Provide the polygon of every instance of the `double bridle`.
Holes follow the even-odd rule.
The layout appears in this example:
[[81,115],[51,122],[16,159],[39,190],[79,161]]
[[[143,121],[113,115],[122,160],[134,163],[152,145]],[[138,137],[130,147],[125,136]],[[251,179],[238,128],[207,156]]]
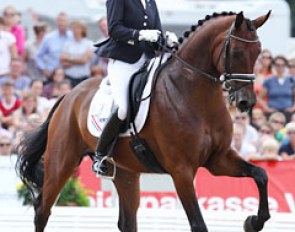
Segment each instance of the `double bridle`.
[[[255,39],[251,40],[240,37],[232,34],[233,30],[235,26],[235,22],[233,22],[225,38],[224,45],[220,50],[216,64],[216,67],[220,61],[221,55],[224,50],[224,73],[220,76],[219,81],[224,84],[224,90],[228,91],[230,94],[235,92],[239,90],[249,84],[253,84],[253,82],[255,79],[255,74],[243,74],[233,73],[231,72],[230,57],[230,43],[231,39],[234,39],[242,42],[249,43],[255,43],[259,42],[259,38],[257,36]],[[232,81],[239,82],[243,82],[244,84],[239,87],[234,89],[232,86]]]
[[[172,56],[182,63],[194,72],[202,75],[216,82],[223,84],[225,90],[232,94],[249,84],[252,84],[255,79],[255,74],[246,74],[232,73],[230,67],[230,40],[233,39],[243,42],[248,43],[255,43],[259,42],[259,38],[257,36],[255,39],[251,40],[240,37],[232,34],[235,26],[235,22],[233,22],[226,36],[224,42],[224,46],[220,50],[216,64],[217,65],[220,61],[223,50],[225,55],[223,56],[224,62],[224,73],[220,77],[216,77],[192,65],[175,53],[171,53],[171,50],[167,48],[167,46],[160,45],[164,50],[170,52]],[[245,84],[237,88],[232,87],[232,81],[238,82],[242,82]]]

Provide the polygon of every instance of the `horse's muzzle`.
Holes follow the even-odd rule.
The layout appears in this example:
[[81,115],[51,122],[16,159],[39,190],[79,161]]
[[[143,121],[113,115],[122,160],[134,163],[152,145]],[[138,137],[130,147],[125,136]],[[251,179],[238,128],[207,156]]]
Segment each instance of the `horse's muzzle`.
[[246,112],[250,110],[255,104],[256,103],[253,103],[247,100],[243,99],[244,100],[240,100],[235,103],[238,105],[236,105],[238,109],[242,112]]

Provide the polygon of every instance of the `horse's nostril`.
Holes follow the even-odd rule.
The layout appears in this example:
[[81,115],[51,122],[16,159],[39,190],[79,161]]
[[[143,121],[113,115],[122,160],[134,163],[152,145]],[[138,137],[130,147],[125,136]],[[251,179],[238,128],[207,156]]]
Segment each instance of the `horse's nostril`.
[[240,101],[239,101],[238,105],[243,106],[247,106],[248,105],[248,101],[244,100]]
[[244,100],[240,100],[242,101],[239,101],[237,107],[243,112],[248,111],[249,107],[248,105],[248,101]]

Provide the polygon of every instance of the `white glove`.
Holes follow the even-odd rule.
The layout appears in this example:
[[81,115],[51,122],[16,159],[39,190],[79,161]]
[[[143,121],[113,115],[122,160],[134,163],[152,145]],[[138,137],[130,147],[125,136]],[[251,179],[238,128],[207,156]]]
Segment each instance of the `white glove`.
[[177,45],[178,45],[179,41],[178,43],[178,38],[174,32],[172,32],[166,31],[165,36],[166,34],[166,41],[168,46],[172,48],[173,47]]
[[159,37],[161,34],[162,33],[158,30],[140,30],[139,33],[139,41],[145,40],[144,41],[154,42],[158,41]]

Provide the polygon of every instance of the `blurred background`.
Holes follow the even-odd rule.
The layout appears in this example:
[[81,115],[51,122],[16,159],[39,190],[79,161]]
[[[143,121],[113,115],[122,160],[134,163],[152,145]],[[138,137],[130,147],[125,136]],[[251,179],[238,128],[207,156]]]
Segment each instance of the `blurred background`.
[[[271,19],[259,32],[262,38],[264,46],[272,50],[274,54],[282,54],[287,55],[288,51],[293,48],[293,42],[290,38],[295,35],[295,21],[295,2],[291,0],[245,0],[241,1],[233,0],[158,0],[157,3],[161,15],[161,19],[165,29],[175,31],[179,36],[184,31],[208,14],[215,12],[230,11],[238,12],[243,10],[248,18],[253,18],[266,13],[271,9],[272,13]],[[44,0],[0,0],[0,9],[9,4],[16,5],[21,17],[22,24],[26,25],[28,32],[28,37],[33,37],[32,26],[36,20],[44,20],[53,26],[56,15],[60,12],[65,12],[73,19],[81,19],[86,22],[89,30],[89,37],[95,40],[101,36],[100,32],[97,28],[97,20],[106,14],[105,4],[106,0],[52,0],[48,1]]]

